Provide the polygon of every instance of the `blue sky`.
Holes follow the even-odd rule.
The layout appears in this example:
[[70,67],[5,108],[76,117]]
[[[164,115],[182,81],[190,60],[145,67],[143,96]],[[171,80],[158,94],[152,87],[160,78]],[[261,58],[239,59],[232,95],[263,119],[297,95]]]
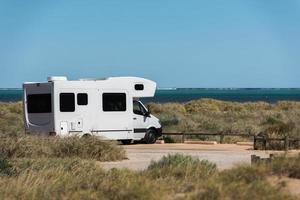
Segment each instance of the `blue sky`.
[[48,75],[66,75],[70,79],[90,77],[125,76],[139,76],[149,78],[157,81],[159,87],[300,87],[300,1],[296,0],[283,1],[279,0],[239,0],[194,0],[161,0],[93,1],[55,1],[28,0],[24,1],[12,0],[0,1],[0,87],[20,87],[23,81],[44,81]]

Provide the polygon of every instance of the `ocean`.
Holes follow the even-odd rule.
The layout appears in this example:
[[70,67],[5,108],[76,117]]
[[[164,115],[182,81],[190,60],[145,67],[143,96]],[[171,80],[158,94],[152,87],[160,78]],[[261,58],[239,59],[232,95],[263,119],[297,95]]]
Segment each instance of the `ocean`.
[[[192,100],[203,98],[210,98],[219,100],[241,102],[252,102],[263,101],[271,103],[275,103],[279,101],[300,101],[300,89],[262,89],[258,88],[254,89],[214,89],[192,88],[171,88],[167,89],[158,89],[156,92],[155,97],[151,98],[144,98],[142,102],[157,102],[161,103],[168,102],[186,102]],[[0,89],[0,101],[5,102],[14,102],[22,100],[22,89]]]

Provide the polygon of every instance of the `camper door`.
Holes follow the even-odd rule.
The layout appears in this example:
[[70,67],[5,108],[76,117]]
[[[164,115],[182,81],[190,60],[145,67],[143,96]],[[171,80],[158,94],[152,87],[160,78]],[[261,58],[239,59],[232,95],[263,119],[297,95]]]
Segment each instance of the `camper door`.
[[27,130],[31,132],[46,133],[52,132],[54,127],[53,126],[53,112],[52,89],[52,85],[48,83],[37,83],[35,84],[24,84],[24,117]]

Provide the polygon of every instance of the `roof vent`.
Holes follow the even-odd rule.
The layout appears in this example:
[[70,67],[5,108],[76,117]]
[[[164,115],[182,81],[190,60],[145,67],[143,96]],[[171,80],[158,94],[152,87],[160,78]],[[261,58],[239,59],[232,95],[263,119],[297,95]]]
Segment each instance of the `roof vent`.
[[52,76],[47,78],[48,82],[61,81],[67,81],[67,77],[63,76]]

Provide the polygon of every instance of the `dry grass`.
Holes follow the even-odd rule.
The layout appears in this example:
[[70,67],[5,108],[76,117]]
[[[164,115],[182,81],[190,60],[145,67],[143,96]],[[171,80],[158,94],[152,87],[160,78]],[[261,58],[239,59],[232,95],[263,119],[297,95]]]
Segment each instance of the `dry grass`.
[[0,199],[77,199],[162,199],[259,199],[298,199],[283,192],[283,188],[272,186],[266,179],[268,172],[265,167],[259,166],[240,165],[232,169],[219,172],[215,167],[215,164],[202,160],[195,159],[189,156],[185,156],[177,154],[167,156],[160,160],[151,164],[147,170],[143,171],[118,170],[114,169],[107,171],[103,170],[95,161],[75,158],[42,158],[34,159],[24,158],[12,159],[6,162],[4,169],[12,172],[8,173],[0,171]]
[[78,157],[84,159],[92,159],[100,161],[110,161],[124,159],[125,157],[125,152],[123,148],[117,146],[115,142],[108,141],[104,141],[94,137],[83,138],[75,137],[62,138],[56,137],[42,137],[25,135],[23,131],[22,105],[19,101],[18,103],[0,103],[0,155],[9,158],[29,158],[50,157],[48,158],[56,157],[60,158],[73,157]]
[[[254,166],[244,165],[223,171],[218,171],[213,163],[178,154],[166,156],[162,160],[152,163],[146,171],[115,170],[104,171],[96,160],[114,160],[124,158],[124,151],[113,143],[92,138],[66,138],[26,136],[21,132],[23,131],[21,104],[0,103],[0,189],[0,199],[75,199],[158,199],[277,199],[298,199],[283,192],[281,187],[272,186],[266,179],[269,175],[284,175],[299,178],[299,156],[295,158],[278,157],[272,164]],[[208,131],[223,130],[233,131],[238,130],[245,133],[268,129],[274,131],[271,133],[277,135],[276,131],[288,130],[290,134],[295,134],[299,127],[299,103],[283,102],[273,105],[262,103],[250,103],[246,104],[230,103],[211,100],[201,100],[194,102],[190,102],[186,104],[151,104],[153,112],[157,114],[168,129],[181,130],[204,130]]]
[[25,133],[24,132],[22,104],[21,102],[15,103],[1,103],[0,101],[0,137],[1,135],[10,136],[14,136]]
[[[195,131],[214,132],[218,131],[233,132],[248,134],[256,134],[260,132],[265,132],[274,137],[281,137],[285,135],[295,138],[300,138],[300,102],[283,101],[275,104],[271,104],[263,102],[243,103],[230,102],[207,99],[202,99],[183,103],[167,103],[163,104],[149,103],[150,107],[153,114],[159,117],[165,131],[180,131],[191,132]],[[23,125],[22,106],[21,101],[17,103],[0,103],[0,135],[16,135],[23,134],[24,130]]]
[[285,176],[292,178],[295,178],[300,179],[300,154],[296,155],[298,156],[290,157],[283,155],[275,157],[271,164],[269,165],[267,165],[267,171],[271,171],[274,175]]
[[156,192],[161,189],[152,182],[147,182],[146,178],[141,176],[137,173],[125,170],[112,170],[108,172],[104,171],[93,161],[86,161],[79,159],[73,159],[44,158],[32,160],[24,159],[19,159],[12,162],[17,170],[17,174],[13,176],[5,176],[0,178],[0,199],[75,199],[122,199],[163,199],[160,194]]
[[2,137],[0,140],[0,154],[5,157],[10,158],[25,158],[55,157],[59,158],[74,157],[78,157],[84,159],[92,159],[100,161],[107,161],[120,160],[125,158],[125,153],[124,149],[119,146],[114,142],[100,140],[99,138],[91,137],[86,138],[72,137],[65,138],[51,137],[25,136],[19,137]]
[[209,99],[203,99],[182,103],[167,103],[163,104],[149,103],[152,113],[160,118],[165,131],[190,132],[200,131],[205,132],[219,132],[219,131],[248,134],[256,134],[260,132],[265,132],[272,137],[282,137],[285,135],[295,138],[300,138],[300,102],[292,102],[284,101],[273,104],[263,102],[243,103],[221,101]]
[[148,168],[148,172],[151,177],[156,178],[170,178],[172,177],[176,179],[203,179],[210,177],[212,174],[216,173],[217,169],[215,164],[207,161],[208,160],[200,160],[196,158],[189,156],[178,154],[171,155],[165,156],[160,160],[156,162],[152,162]]

